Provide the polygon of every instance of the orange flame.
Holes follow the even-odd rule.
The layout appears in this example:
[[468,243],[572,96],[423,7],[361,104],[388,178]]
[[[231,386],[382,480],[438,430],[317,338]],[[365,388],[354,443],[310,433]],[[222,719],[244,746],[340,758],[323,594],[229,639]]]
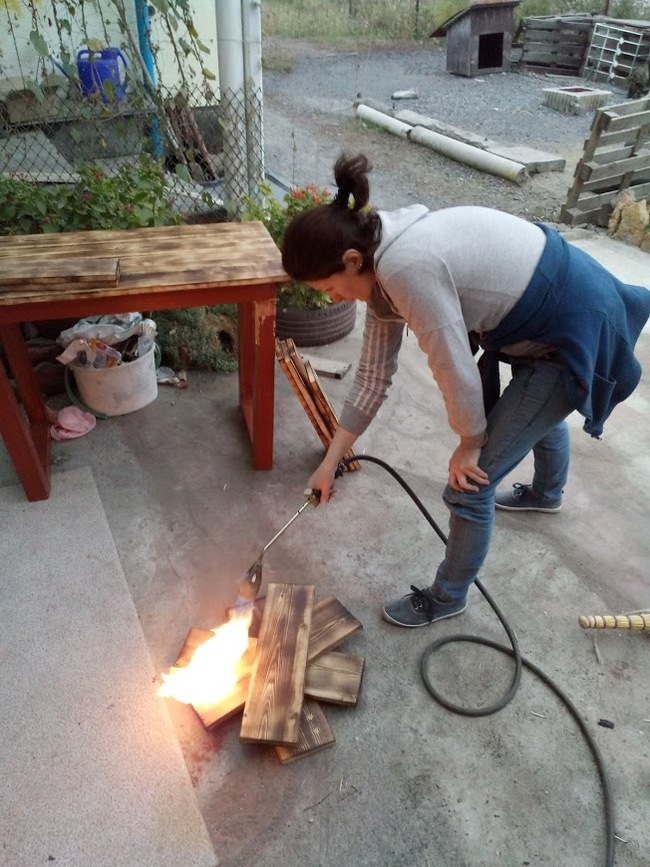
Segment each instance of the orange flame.
[[160,697],[171,697],[183,703],[197,706],[214,704],[220,701],[234,689],[238,679],[237,664],[248,647],[248,631],[252,616],[252,611],[244,615],[233,614],[228,622],[221,627],[213,629],[214,636],[199,646],[194,653],[188,665],[184,667],[172,667],[167,674],[162,674],[163,683],[157,692]]

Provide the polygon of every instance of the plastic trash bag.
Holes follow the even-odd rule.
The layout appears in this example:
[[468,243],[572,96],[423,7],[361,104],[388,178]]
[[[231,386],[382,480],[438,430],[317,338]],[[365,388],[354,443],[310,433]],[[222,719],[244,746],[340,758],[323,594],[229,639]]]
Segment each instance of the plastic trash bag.
[[125,313],[86,318],[78,321],[74,326],[61,332],[56,341],[65,349],[56,359],[65,365],[73,362],[79,367],[108,368],[133,361],[146,355],[154,346],[156,337],[156,325],[153,320],[143,318],[141,313]]
[[[107,345],[112,346],[134,336],[150,337],[149,348],[155,339],[156,331],[156,325],[153,320],[143,318],[142,313],[113,314],[87,318],[79,320],[74,326],[61,332],[56,341],[65,348],[73,341],[77,339],[96,339]],[[147,348],[143,347],[139,354],[145,354]]]

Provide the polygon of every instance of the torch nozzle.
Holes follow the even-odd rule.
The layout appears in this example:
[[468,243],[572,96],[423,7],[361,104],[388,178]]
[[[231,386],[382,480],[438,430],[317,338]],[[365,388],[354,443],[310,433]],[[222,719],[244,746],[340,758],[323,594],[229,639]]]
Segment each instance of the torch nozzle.
[[235,608],[252,604],[258,593],[261,585],[263,556],[267,549],[272,545],[309,505],[317,505],[320,499],[320,491],[308,487],[304,492],[306,500],[298,510],[261,550],[257,558],[249,568],[240,583],[238,597]]

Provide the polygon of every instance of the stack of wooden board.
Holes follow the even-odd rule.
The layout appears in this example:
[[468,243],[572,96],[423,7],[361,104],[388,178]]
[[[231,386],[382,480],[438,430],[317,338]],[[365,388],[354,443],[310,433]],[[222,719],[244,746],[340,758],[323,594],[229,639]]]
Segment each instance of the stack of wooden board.
[[[244,742],[274,745],[281,763],[287,763],[334,744],[335,738],[319,702],[325,702],[345,706],[356,706],[365,664],[364,658],[335,651],[339,644],[363,626],[333,595],[314,603],[314,585],[270,584],[265,598],[256,602],[260,632],[255,638],[251,629],[248,647],[239,664],[236,685],[229,695],[217,704],[192,706],[208,731],[242,710],[243,714],[240,736]],[[188,665],[197,647],[215,635],[211,630],[191,629],[175,665],[179,667]]]
[[[276,339],[276,355],[281,366],[323,445],[328,449],[338,425],[336,413],[321,386],[317,375],[310,361],[299,354],[293,340],[289,339]],[[354,470],[361,468],[356,461],[345,466],[345,469]],[[349,451],[344,457],[353,457],[353,452]]]
[[593,27],[593,16],[589,14],[578,15],[527,17],[522,18],[516,35],[517,41],[522,45],[521,64],[524,69],[560,75],[576,76],[581,74]]

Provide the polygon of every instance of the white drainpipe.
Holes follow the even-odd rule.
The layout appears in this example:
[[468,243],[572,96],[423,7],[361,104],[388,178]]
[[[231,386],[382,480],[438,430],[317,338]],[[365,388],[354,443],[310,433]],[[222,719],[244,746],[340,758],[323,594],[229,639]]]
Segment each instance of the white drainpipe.
[[257,198],[259,194],[259,185],[265,176],[263,126],[262,35],[261,0],[242,0],[242,12],[244,47],[244,67],[246,102],[247,158],[249,194]]
[[237,216],[241,210],[241,196],[249,193],[247,161],[246,110],[242,14],[240,0],[216,0],[216,16],[220,96],[220,117],[222,125],[223,154],[224,158],[225,203]]

